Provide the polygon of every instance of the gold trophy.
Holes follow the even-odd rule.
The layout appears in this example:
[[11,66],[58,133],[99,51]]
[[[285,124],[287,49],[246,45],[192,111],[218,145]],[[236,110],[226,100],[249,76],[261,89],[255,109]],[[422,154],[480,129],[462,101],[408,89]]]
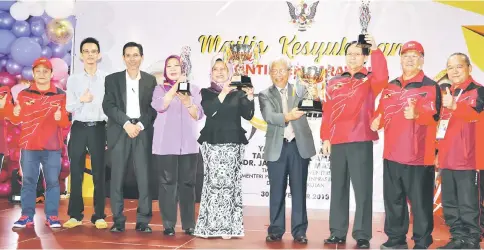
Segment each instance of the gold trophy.
[[302,111],[314,112],[318,113],[322,112],[322,104],[320,100],[315,100],[315,96],[312,94],[318,94],[317,85],[325,80],[326,76],[325,74],[326,72],[323,67],[313,66],[306,67],[302,66],[297,75],[299,80],[297,80],[298,84],[305,86],[307,91],[298,105],[298,109]]
[[258,64],[260,57],[260,52],[259,45],[254,46],[245,44],[234,44],[226,47],[225,53],[225,60],[231,63],[234,67],[234,72],[231,82],[230,86],[235,86],[239,88],[246,87],[253,87],[250,77],[246,74],[244,69],[246,64]]

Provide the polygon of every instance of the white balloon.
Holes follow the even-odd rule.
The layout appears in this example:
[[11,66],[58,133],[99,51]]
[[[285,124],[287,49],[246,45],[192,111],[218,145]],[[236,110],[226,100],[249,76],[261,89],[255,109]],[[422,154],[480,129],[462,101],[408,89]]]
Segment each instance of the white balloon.
[[30,15],[33,16],[41,16],[44,12],[44,7],[41,3],[33,2],[35,3],[30,3],[29,7]]
[[22,2],[15,2],[10,8],[10,13],[13,18],[19,21],[23,21],[29,18],[30,12],[28,6],[29,5]]
[[45,8],[45,12],[50,16],[54,18],[60,19],[68,17],[74,13],[74,2],[70,0],[66,0],[62,1],[48,1],[46,4]]

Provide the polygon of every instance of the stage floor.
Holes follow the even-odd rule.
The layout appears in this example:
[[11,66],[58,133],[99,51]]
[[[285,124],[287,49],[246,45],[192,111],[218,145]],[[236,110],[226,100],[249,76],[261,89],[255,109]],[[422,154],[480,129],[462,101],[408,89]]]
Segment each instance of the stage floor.
[[[284,236],[282,242],[272,243],[265,243],[266,230],[269,220],[269,210],[265,207],[244,207],[245,237],[239,239],[225,240],[219,238],[215,239],[203,239],[185,235],[181,230],[181,226],[177,225],[175,237],[163,236],[163,230],[157,202],[153,202],[153,218],[150,225],[154,231],[151,235],[134,231],[135,223],[137,200],[125,200],[125,215],[129,218],[126,227],[126,232],[119,234],[110,233],[109,229],[103,230],[96,229],[89,221],[90,217],[93,212],[92,201],[86,200],[85,216],[83,225],[72,229],[50,229],[44,225],[43,205],[37,205],[35,221],[35,228],[12,230],[13,223],[19,218],[21,211],[19,205],[13,206],[5,199],[0,199],[0,248],[34,248],[41,249],[78,248],[98,249],[107,248],[112,249],[116,248],[143,249],[150,248],[173,249],[257,249],[292,249],[296,248],[321,249],[340,249],[347,248],[352,249],[356,247],[356,243],[351,237],[351,230],[348,236],[346,245],[332,246],[327,246],[322,242],[329,234],[329,211],[315,210],[308,211],[309,225],[307,235],[310,242],[306,245],[294,244],[290,232],[290,218],[287,218],[286,223],[287,232]],[[374,213],[373,220],[373,238],[371,242],[371,248],[379,248],[380,244],[386,241],[386,237],[383,232],[384,213]],[[431,247],[435,248],[444,244],[448,241],[449,233],[441,218],[435,218],[434,243]],[[69,217],[67,216],[68,200],[61,200],[59,216],[63,224]],[[106,213],[110,214],[109,201],[108,199]],[[112,217],[108,215],[107,221],[112,225]],[[413,247],[413,242],[409,239],[409,247]],[[289,211],[285,214],[290,215]]]

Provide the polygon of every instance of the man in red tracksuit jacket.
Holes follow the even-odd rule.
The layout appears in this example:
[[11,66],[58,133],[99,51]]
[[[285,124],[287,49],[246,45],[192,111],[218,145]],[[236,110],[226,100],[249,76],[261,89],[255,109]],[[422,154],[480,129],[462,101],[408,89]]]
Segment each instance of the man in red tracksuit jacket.
[[39,177],[41,163],[46,184],[45,203],[46,225],[52,228],[61,227],[58,217],[58,212],[60,196],[59,177],[61,166],[61,149],[63,145],[62,128],[68,127],[70,123],[65,107],[66,99],[65,93],[60,89],[56,88],[51,82],[52,72],[52,66],[49,60],[45,58],[39,58],[32,65],[35,83],[28,88],[23,90],[18,94],[17,102],[15,106],[7,94],[0,99],[0,113],[14,124],[21,124],[21,132],[19,142],[21,153],[20,163],[22,171],[22,178],[21,201],[22,213],[20,219],[14,223],[14,228],[32,227],[34,223],[37,181]]
[[479,249],[480,231],[479,218],[480,214],[478,168],[484,163],[483,150],[484,143],[483,138],[483,122],[481,113],[484,107],[484,87],[474,81],[470,74],[472,67],[467,55],[460,53],[455,53],[450,56],[447,62],[447,75],[453,86],[445,88],[442,100],[442,111],[437,134],[438,144],[438,166],[441,170],[442,188],[442,198],[443,212],[446,223],[450,228],[451,241],[439,249]]
[[323,154],[327,155],[331,154],[331,180],[330,226],[331,236],[325,240],[325,244],[341,244],[345,243],[348,230],[349,214],[350,180],[353,184],[356,203],[356,209],[352,237],[357,240],[357,248],[369,248],[369,241],[372,237],[372,211],[373,177],[373,141],[378,139],[378,134],[370,129],[370,124],[375,108],[375,99],[388,83],[388,71],[385,57],[382,52],[378,49],[374,40],[371,36],[367,35],[366,40],[372,45],[370,59],[373,72],[368,72],[364,65],[369,53],[368,49],[357,47],[357,43],[353,42],[347,47],[345,52],[348,71],[331,79],[327,86],[327,94],[323,110],[323,118],[321,128],[321,138],[323,142]]
[[409,225],[409,216],[407,202],[407,197],[412,206],[413,217],[413,238],[416,249],[425,249],[432,244],[433,218],[433,206],[435,167],[434,169],[436,129],[441,107],[441,93],[437,83],[425,76],[422,70],[424,59],[424,50],[421,44],[411,40],[403,45],[401,51],[401,64],[404,74],[390,82],[389,86],[382,92],[378,109],[372,124],[372,131],[384,126],[384,171],[383,176],[385,215],[385,221],[384,230],[389,239],[381,245],[381,249],[407,248],[406,236]]

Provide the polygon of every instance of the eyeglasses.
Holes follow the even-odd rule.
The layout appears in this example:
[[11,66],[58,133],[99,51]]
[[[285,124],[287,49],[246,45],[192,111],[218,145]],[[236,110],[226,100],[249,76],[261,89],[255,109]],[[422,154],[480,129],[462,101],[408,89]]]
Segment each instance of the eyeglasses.
[[275,75],[279,73],[280,74],[285,74],[290,70],[286,69],[282,69],[276,70],[278,69],[273,69],[269,72],[271,72],[271,74]]
[[97,54],[100,52],[97,50],[90,50],[92,51],[86,50],[82,50],[82,53],[85,54]]

